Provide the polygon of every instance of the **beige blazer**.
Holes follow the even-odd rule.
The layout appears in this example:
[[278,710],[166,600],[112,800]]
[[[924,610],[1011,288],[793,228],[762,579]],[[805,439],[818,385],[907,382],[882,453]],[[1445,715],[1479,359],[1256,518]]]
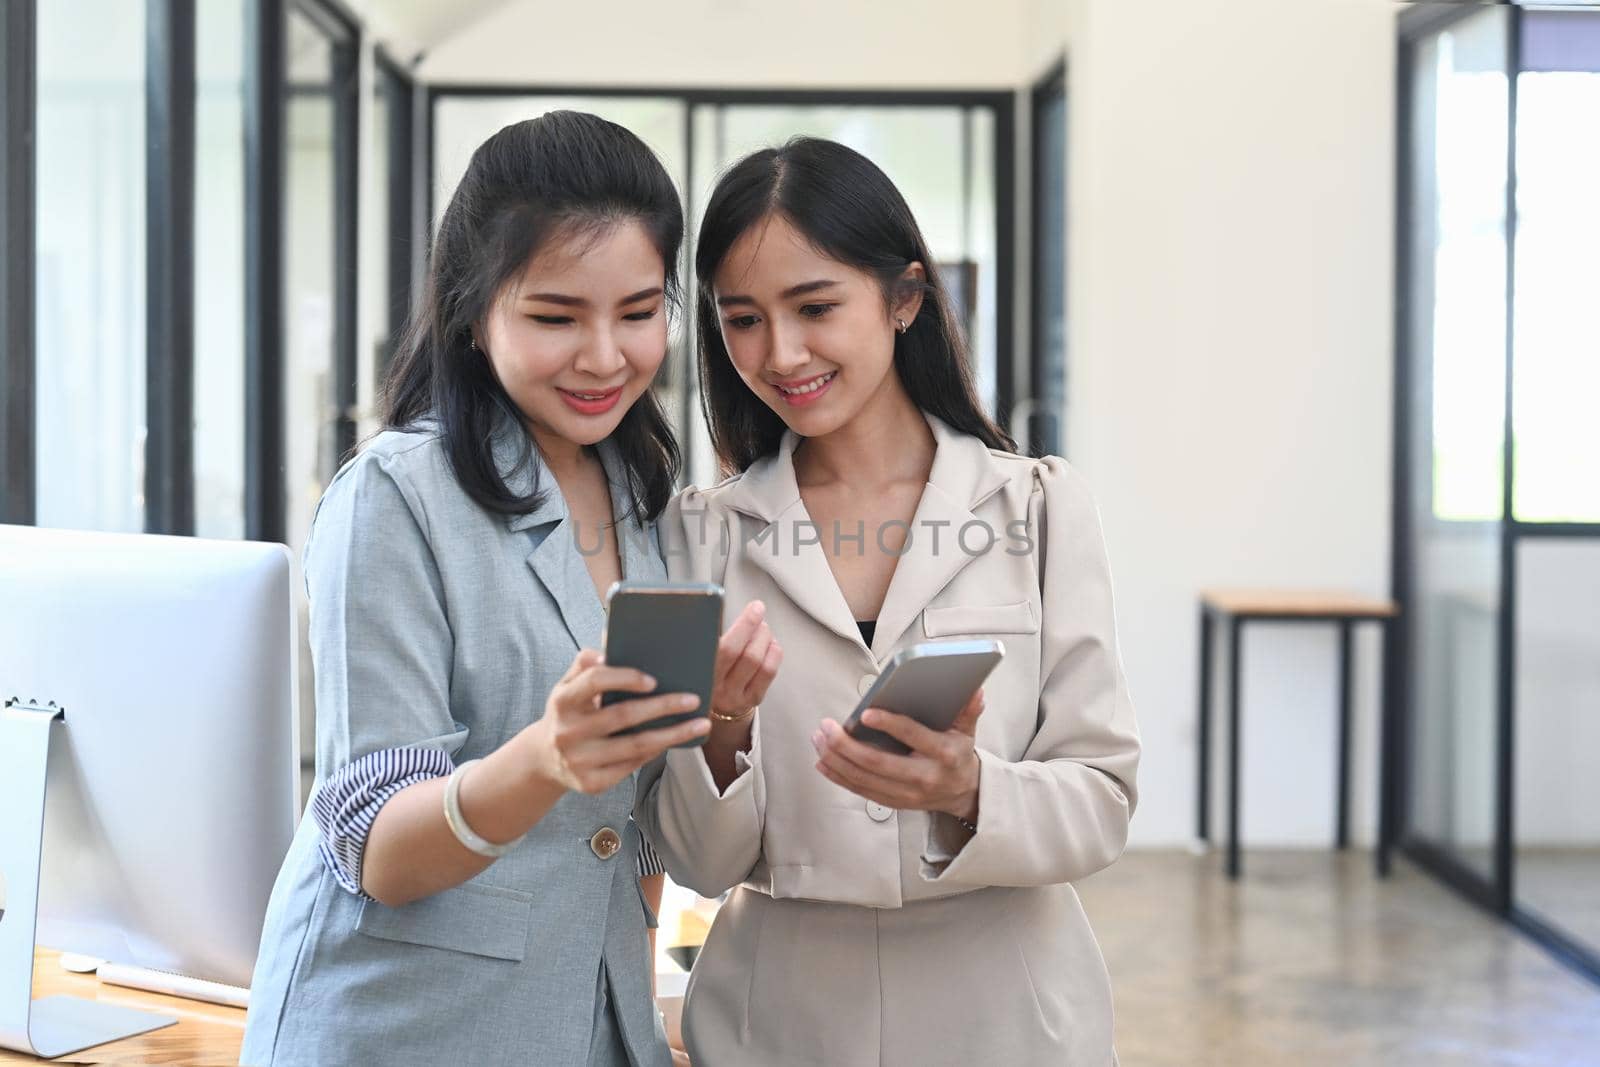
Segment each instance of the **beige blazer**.
[[[816,1064],[831,1067],[936,1067],[947,1064],[1114,1065],[1111,987],[1104,963],[1071,882],[1109,865],[1123,848],[1134,803],[1139,742],[1116,646],[1110,581],[1096,512],[1081,479],[1060,459],[1035,460],[999,453],[931,418],[938,451],[868,648],[863,642],[822,550],[798,492],[790,434],[777,453],[711,490],[682,492],[657,524],[670,574],[724,584],[730,609],[760,597],[786,658],[756,717],[753,747],[734,782],[719,796],[699,750],[674,751],[641,772],[639,818],[675,880],[711,896],[738,885],[719,912],[690,977],[682,1028],[692,1060],[701,1067]],[[887,809],[832,784],[817,771],[810,736],[824,716],[842,721],[896,650],[930,639],[978,636],[1000,638],[1007,654],[986,685],[986,710],[978,725],[980,811],[975,836],[948,816]],[[875,552],[876,531],[839,530],[842,545],[858,545]]]

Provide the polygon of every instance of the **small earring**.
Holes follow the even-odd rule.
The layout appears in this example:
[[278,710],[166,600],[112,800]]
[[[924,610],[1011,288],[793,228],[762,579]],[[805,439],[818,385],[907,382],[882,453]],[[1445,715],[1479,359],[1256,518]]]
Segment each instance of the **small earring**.
[[896,321],[898,332],[903,335],[908,331],[909,325],[902,319],[897,318]]
[[469,350],[474,352],[479,351],[475,338],[469,338]]

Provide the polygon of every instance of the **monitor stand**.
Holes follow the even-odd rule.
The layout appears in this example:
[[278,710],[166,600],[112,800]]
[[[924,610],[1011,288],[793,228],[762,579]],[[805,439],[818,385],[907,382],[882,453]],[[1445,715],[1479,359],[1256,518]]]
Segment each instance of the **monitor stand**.
[[54,723],[63,717],[63,710],[52,703],[43,707],[10,698],[0,710],[0,836],[0,970],[0,1047],[49,1059],[175,1024],[175,1018],[66,995],[32,999],[33,973],[49,747]]

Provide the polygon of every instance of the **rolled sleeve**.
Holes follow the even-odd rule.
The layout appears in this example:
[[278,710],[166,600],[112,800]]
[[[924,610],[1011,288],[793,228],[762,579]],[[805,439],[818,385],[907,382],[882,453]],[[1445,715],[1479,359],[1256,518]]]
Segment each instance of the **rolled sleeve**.
[[361,888],[362,861],[366,843],[379,811],[389,799],[411,785],[450,774],[454,766],[448,754],[436,748],[404,747],[372,753],[347,765],[320,786],[311,802],[311,812],[320,831],[319,854],[342,888],[366,900],[372,900]]
[[468,728],[453,718],[449,697],[454,645],[424,503],[403,474],[391,469],[394,457],[367,451],[338,473],[319,505],[303,556],[310,607],[310,646],[314,666],[318,788],[310,807],[321,833],[319,848],[323,859],[342,887],[360,896],[362,854],[378,812],[389,799],[413,783],[449,773],[468,738]]

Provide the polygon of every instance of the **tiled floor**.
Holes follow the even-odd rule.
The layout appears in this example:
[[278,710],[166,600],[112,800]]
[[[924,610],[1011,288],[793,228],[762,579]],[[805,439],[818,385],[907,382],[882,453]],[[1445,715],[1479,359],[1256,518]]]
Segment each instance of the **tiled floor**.
[[1248,852],[1245,879],[1233,886],[1221,875],[1219,857],[1178,852],[1134,852],[1079,887],[1110,967],[1116,996],[1118,1047],[1123,1067],[1366,1067],[1600,1067],[1600,988],[1574,975],[1517,932],[1463,902],[1432,879],[1400,860],[1388,882],[1376,881],[1366,853],[1272,852]]
[[1600,849],[1522,847],[1516,851],[1514,882],[1519,905],[1579,941],[1600,950]]

